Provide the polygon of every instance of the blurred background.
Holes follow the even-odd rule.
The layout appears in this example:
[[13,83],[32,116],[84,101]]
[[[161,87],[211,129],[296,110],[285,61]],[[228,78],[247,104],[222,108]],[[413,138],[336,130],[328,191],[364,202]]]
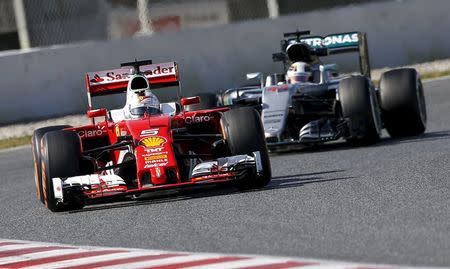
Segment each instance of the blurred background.
[[293,14],[348,5],[359,5],[380,0],[244,0],[100,0],[0,0],[0,50],[14,49],[45,46],[90,40],[101,40],[129,38],[138,35],[146,35],[154,33],[170,31],[184,31],[190,29],[211,27],[257,19],[272,18]]
[[[23,122],[85,112],[87,105],[84,77],[86,72],[116,68],[120,63],[136,59],[151,59],[155,62],[175,61],[179,63],[184,95],[210,92],[245,84],[245,73],[259,71],[268,74],[282,71],[282,64],[272,62],[272,53],[279,51],[283,33],[298,30],[311,30],[313,35],[324,35],[337,32],[360,31],[367,33],[372,68],[390,67],[450,58],[450,15],[450,0],[275,0],[25,0],[0,0],[0,68],[2,75],[0,82],[0,126],[16,122]],[[337,62],[342,71],[346,72],[359,69],[356,55],[345,55],[338,58],[326,58],[325,62]],[[115,97],[98,104],[112,107],[123,106],[123,98]],[[171,92],[167,91],[162,95],[163,101],[173,98]]]

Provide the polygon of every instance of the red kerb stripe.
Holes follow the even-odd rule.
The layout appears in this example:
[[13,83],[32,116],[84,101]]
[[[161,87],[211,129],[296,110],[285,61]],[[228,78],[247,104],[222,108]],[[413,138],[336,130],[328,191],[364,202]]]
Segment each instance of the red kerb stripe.
[[107,266],[117,265],[137,262],[155,260],[168,258],[187,255],[188,254],[159,254],[155,255],[148,255],[132,257],[126,258],[116,259],[108,261],[98,262],[87,264],[76,266],[66,267],[60,268],[63,269],[88,269]]
[[3,246],[12,245],[23,244],[25,243],[17,242],[0,242],[0,247]]
[[221,258],[214,258],[206,259],[195,261],[186,262],[171,264],[153,267],[153,266],[148,268],[159,269],[174,269],[190,267],[195,266],[207,265],[212,264],[219,263],[237,261],[239,260],[250,259],[246,257],[223,257]]
[[118,253],[127,252],[126,250],[103,250],[101,251],[95,251],[79,253],[69,254],[49,257],[45,258],[30,260],[19,262],[10,263],[2,265],[2,268],[19,268],[44,264],[61,261],[77,259],[102,255]]

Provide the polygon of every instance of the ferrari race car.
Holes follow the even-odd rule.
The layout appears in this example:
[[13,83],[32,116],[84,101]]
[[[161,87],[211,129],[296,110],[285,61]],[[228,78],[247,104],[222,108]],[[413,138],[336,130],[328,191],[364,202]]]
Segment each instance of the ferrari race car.
[[[273,54],[273,61],[283,61],[285,74],[273,74],[268,76],[264,85],[261,73],[248,74],[247,78],[261,77],[261,85],[250,88],[244,87],[226,90],[218,94],[219,104],[227,106],[258,106],[261,112],[267,145],[271,148],[288,145],[305,144],[310,145],[343,138],[355,145],[365,145],[374,143],[379,139],[383,126],[392,137],[401,137],[421,134],[425,131],[427,118],[423,87],[418,73],[415,69],[404,68],[388,71],[382,74],[379,87],[375,87],[370,77],[370,68],[366,34],[358,32],[339,33],[326,36],[309,36],[309,31],[285,33],[281,45],[281,52]],[[356,75],[339,75],[335,64],[323,64],[319,57],[348,52],[359,52],[360,72]],[[294,81],[295,75],[308,74],[307,80]],[[302,67],[302,72],[295,72],[297,67]]]
[[[82,208],[86,203],[123,196],[131,196],[152,191],[228,182],[240,189],[260,188],[268,184],[271,178],[271,170],[260,116],[253,108],[230,109],[226,107],[206,110],[186,111],[183,107],[199,103],[199,97],[180,98],[179,103],[160,103],[159,109],[143,107],[136,111],[131,110],[132,116],[127,118],[125,108],[110,110],[104,108],[96,109],[92,107],[92,97],[120,93],[137,93],[147,89],[155,89],[176,86],[180,93],[177,62],[154,64],[149,60],[122,64],[119,69],[86,73],[86,82],[89,107],[86,115],[92,119],[92,124],[78,127],[64,126],[54,126],[42,128],[35,131],[32,137],[32,149],[34,158],[36,189],[38,198],[50,211],[61,211]],[[242,132],[242,126],[247,126],[246,130]]]

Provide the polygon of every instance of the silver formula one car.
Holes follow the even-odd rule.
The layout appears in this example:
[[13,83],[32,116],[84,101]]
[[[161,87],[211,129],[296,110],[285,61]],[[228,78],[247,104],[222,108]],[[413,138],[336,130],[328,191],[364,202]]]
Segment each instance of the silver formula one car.
[[[267,141],[270,148],[299,144],[316,144],[343,138],[354,145],[365,145],[374,143],[379,139],[382,128],[386,128],[391,137],[399,137],[422,134],[425,130],[427,119],[423,88],[419,75],[415,69],[404,68],[388,71],[382,74],[379,87],[375,87],[370,77],[370,68],[366,33],[353,32],[334,34],[323,37],[317,36],[309,36],[309,31],[285,33],[281,45],[281,52],[273,54],[273,60],[283,62],[285,74],[275,74],[268,76],[264,85],[260,73],[247,74],[247,78],[261,77],[261,86],[234,88],[219,93],[218,97],[220,105],[250,105],[255,107],[261,112]],[[359,56],[360,73],[350,75],[339,75],[335,64],[329,65],[323,64],[319,57],[348,52],[357,52]]]

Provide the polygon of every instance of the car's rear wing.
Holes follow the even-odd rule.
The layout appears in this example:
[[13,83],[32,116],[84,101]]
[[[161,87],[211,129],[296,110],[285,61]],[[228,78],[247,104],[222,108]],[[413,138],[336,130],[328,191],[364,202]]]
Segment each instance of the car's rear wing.
[[133,74],[139,73],[143,75],[148,79],[151,89],[174,86],[180,86],[177,62],[172,62],[153,64],[151,60],[147,60],[145,61],[138,61],[126,63],[122,63],[120,68],[100,71],[90,72],[86,73],[86,84],[89,107],[92,108],[92,97],[126,92],[129,80]]
[[312,54],[318,56],[324,56],[352,52],[358,52],[359,56],[360,69],[360,73],[370,78],[370,65],[367,40],[367,34],[362,32],[350,32],[331,34],[323,37],[321,36],[308,36],[302,37],[302,35],[309,35],[309,31],[286,33],[284,35],[285,39],[281,41],[281,46],[282,52],[273,54],[273,61],[282,61],[286,64],[289,64],[289,59],[286,53],[288,46],[295,44],[306,44],[310,49]]
[[[121,68],[100,71],[90,72],[86,73],[86,84],[87,90],[91,97],[125,92],[127,88],[128,82],[134,72],[142,73],[148,80],[152,89],[171,86],[177,86],[179,83],[179,76],[176,62],[172,62],[155,64],[138,65],[142,62],[132,62],[123,64]],[[140,70],[133,71],[136,67]],[[136,63],[137,65],[133,66]]]

